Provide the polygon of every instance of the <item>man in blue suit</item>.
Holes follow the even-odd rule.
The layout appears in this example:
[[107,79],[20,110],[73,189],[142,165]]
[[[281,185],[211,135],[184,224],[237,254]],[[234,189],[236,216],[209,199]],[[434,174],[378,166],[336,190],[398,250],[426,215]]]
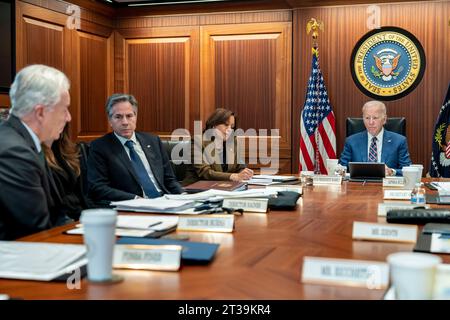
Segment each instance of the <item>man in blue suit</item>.
[[363,119],[366,130],[355,134],[347,138],[339,162],[342,166],[348,166],[348,162],[381,162],[386,164],[386,176],[401,175],[401,169],[405,166],[409,166],[411,163],[406,138],[399,134],[383,129],[387,119],[386,110],[386,106],[381,101],[370,101],[365,103],[362,109],[363,115]]

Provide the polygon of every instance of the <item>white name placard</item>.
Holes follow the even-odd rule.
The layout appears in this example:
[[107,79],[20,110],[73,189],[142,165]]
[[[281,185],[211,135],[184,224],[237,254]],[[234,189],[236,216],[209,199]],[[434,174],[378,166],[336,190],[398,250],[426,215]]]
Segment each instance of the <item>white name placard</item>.
[[384,190],[384,199],[404,200],[410,200],[411,198],[411,194],[412,190]]
[[379,223],[375,223],[359,222],[355,221],[353,224],[353,229],[352,238],[362,240],[384,241],[391,242],[398,242],[415,243],[417,239],[418,226],[414,225],[384,224]]
[[320,175],[317,175],[313,176],[313,185],[340,185],[342,182],[342,176],[334,176]]
[[312,257],[304,257],[301,282],[305,283],[324,284],[362,287],[370,289],[383,289],[387,288],[389,280],[389,273],[388,264],[384,262],[328,258]]
[[174,245],[115,245],[114,251],[113,268],[138,269],[152,270],[177,271],[180,267],[182,246]]
[[414,204],[403,202],[386,202],[384,203],[379,203],[378,206],[378,213],[377,211],[378,216],[384,217],[386,216],[388,211],[392,210],[413,209],[418,208],[422,208],[429,209],[430,207],[429,205],[421,204]]
[[268,204],[269,199],[246,198],[227,198],[223,200],[223,207],[226,208],[238,209],[242,209],[246,212],[254,212],[265,213],[267,212]]
[[177,228],[177,230],[192,231],[220,232],[232,232],[234,229],[234,215],[230,214],[230,215],[213,214],[211,215],[189,216],[180,216]]
[[385,177],[387,178],[383,178],[383,187],[404,187],[405,185],[405,181],[404,177]]

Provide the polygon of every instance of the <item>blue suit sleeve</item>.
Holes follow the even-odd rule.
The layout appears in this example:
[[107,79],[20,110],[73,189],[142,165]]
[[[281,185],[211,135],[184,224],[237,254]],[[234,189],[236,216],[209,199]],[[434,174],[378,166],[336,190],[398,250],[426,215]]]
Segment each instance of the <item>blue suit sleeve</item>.
[[347,138],[346,140],[343,151],[342,150],[341,156],[339,160],[339,165],[340,163],[343,167],[344,166],[348,167],[348,163],[351,162],[352,158],[352,149],[348,140]]
[[399,168],[395,168],[397,172],[396,171],[396,175],[401,175],[401,170],[404,166],[408,166],[412,164],[410,157],[406,138],[404,138],[400,144],[398,150]]

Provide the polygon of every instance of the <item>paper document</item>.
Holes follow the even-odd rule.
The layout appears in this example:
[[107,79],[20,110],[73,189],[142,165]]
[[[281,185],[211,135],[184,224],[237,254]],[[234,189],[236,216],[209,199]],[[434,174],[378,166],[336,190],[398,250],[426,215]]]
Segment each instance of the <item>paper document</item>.
[[[143,237],[150,235],[158,231],[164,231],[172,229],[176,227],[178,223],[178,217],[168,216],[157,216],[127,215],[119,215],[117,221],[115,233],[116,236]],[[81,224],[77,224],[75,229],[68,230],[67,234],[81,235],[85,233]]]
[[433,233],[432,236],[430,248],[430,252],[437,253],[450,253],[450,235],[446,234]]
[[277,192],[273,190],[263,189],[253,189],[242,191],[227,191],[211,189],[203,192],[193,194],[171,195],[168,194],[164,196],[171,201],[176,200],[208,200],[230,198],[264,198],[275,197],[277,194]]
[[13,241],[0,241],[0,278],[49,281],[58,277],[66,273],[71,273],[75,268],[79,268],[87,263],[87,259],[85,258],[86,248],[84,245],[45,243]]
[[432,182],[430,183],[438,189],[441,189],[450,190],[450,182]]
[[166,230],[177,226],[178,222],[178,217],[168,216],[157,216],[127,215],[119,215],[116,226],[119,228],[151,230],[160,231]]
[[[146,237],[156,232],[154,231],[156,230],[148,230],[134,229],[116,228],[115,232],[115,236],[120,237]],[[84,230],[82,226],[81,225],[77,225],[77,227],[73,229],[67,230],[66,233],[70,235],[82,235],[84,234]]]
[[251,178],[253,179],[243,181],[247,183],[247,184],[254,185],[259,185],[266,186],[280,183],[278,182],[276,182],[271,179],[266,179],[254,178],[256,179]]
[[115,210],[136,211],[163,213],[169,213],[186,209],[194,207],[194,201],[189,199],[185,199],[175,200],[177,199],[170,200],[164,197],[159,198],[151,199],[134,199],[130,200],[118,201],[111,202],[111,205],[116,207]]
[[267,180],[271,180],[274,182],[281,182],[294,181],[299,179],[298,177],[294,176],[275,175],[254,175],[252,178],[252,180],[261,179]]

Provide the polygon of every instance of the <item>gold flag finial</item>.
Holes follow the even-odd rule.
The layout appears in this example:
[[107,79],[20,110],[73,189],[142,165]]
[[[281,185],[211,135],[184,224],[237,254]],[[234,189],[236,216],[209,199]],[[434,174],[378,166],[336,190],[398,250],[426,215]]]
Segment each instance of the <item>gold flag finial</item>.
[[308,22],[306,28],[307,34],[310,34],[311,30],[312,32],[312,37],[314,46],[316,46],[319,33],[318,31],[319,29],[322,31],[324,30],[323,23],[323,22],[314,18],[311,18]]

